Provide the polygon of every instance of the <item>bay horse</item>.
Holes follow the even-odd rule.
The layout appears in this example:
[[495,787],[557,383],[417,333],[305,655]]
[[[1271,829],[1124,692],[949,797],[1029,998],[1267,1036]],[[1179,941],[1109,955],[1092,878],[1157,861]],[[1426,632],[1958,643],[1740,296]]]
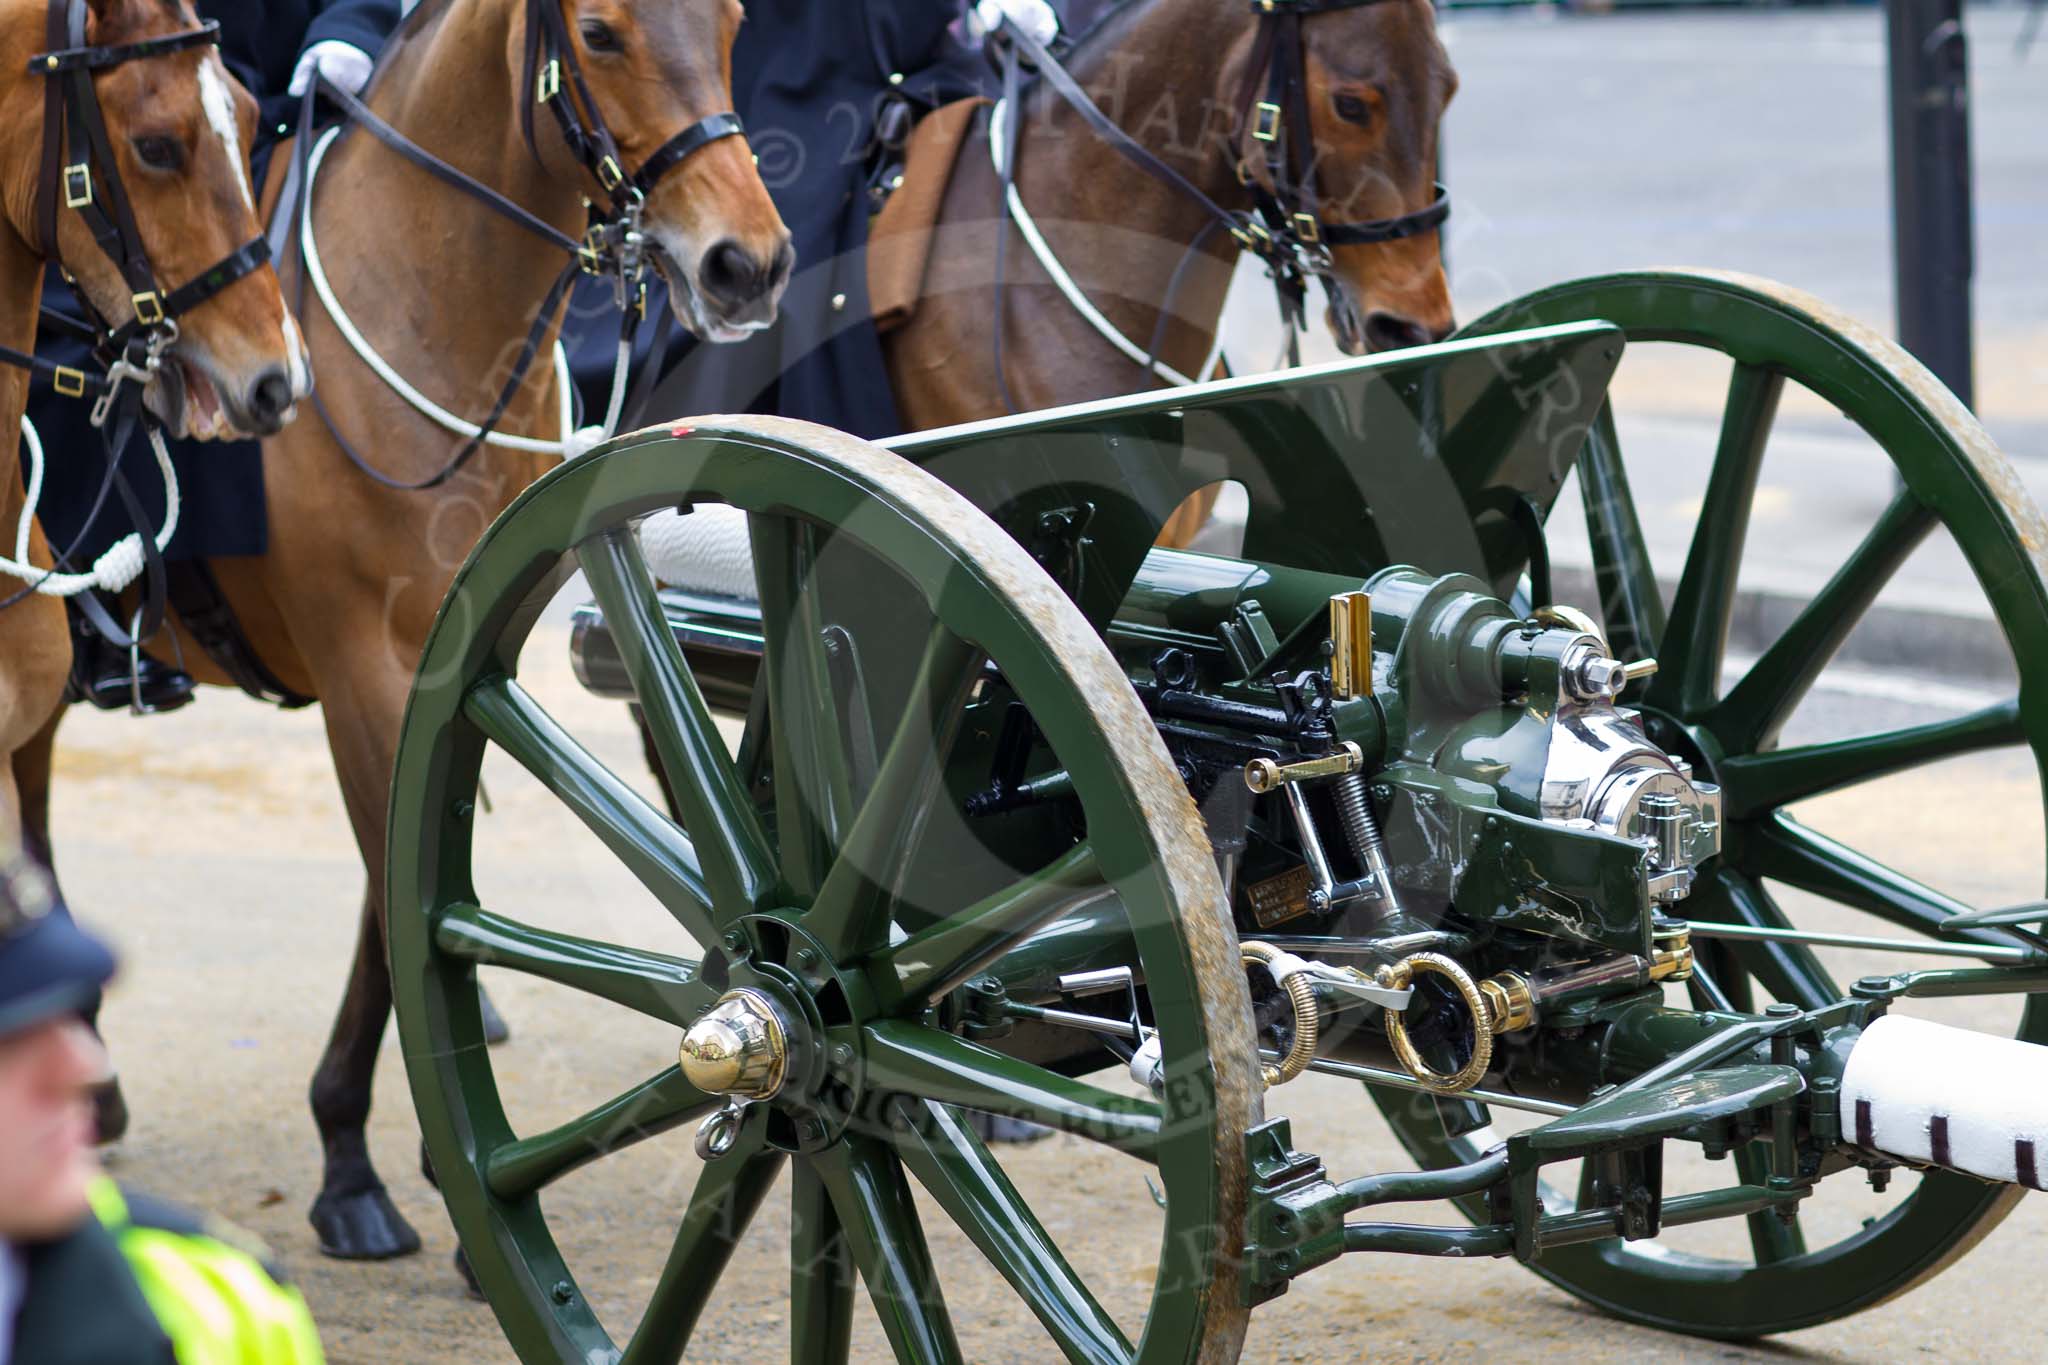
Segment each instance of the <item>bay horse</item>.
[[[144,389],[142,402],[171,434],[195,437],[265,436],[279,430],[310,386],[309,359],[274,272],[247,249],[261,238],[244,151],[256,129],[256,103],[228,72],[188,0],[90,0],[74,40],[69,6],[40,0],[0,0],[0,126],[11,131],[0,142],[0,345],[24,356],[33,349],[47,261],[60,261],[100,317],[140,320],[139,277],[150,274],[163,290],[162,371]],[[59,597],[30,592],[0,611],[0,849],[20,846],[47,861],[48,735],[60,710],[73,647]],[[0,553],[12,557],[27,499],[12,453],[19,449],[31,371],[16,364],[0,365],[0,444],[10,455],[0,486]],[[48,110],[71,99],[52,84],[73,80],[74,61],[88,76],[106,136],[77,125],[77,109],[47,127]],[[124,252],[135,238],[126,273],[100,245],[82,211],[96,207],[115,225]],[[50,565],[50,547],[33,519],[28,529],[29,562]],[[52,137],[66,171],[61,184],[46,180],[45,152]],[[46,460],[97,458],[96,452],[50,449]],[[0,601],[24,590],[22,581],[0,577]],[[87,377],[65,374],[54,382],[86,391]],[[219,272],[218,288],[201,279]]]
[[[517,367],[515,359],[565,262],[558,241],[583,237],[589,199],[651,170],[637,222],[688,326],[710,340],[732,340],[771,321],[792,264],[788,237],[741,136],[715,136],[677,159],[668,153],[731,108],[729,53],[743,13],[738,0],[432,0],[412,12],[387,46],[363,101],[391,130],[554,230],[552,243],[355,126],[324,149],[308,210],[323,270],[352,327],[425,398],[480,425]],[[323,1183],[309,1215],[325,1254],[361,1260],[407,1255],[421,1244],[378,1178],[365,1137],[375,1061],[391,1007],[383,896],[388,788],[399,728],[419,652],[450,579],[485,526],[558,458],[564,398],[550,367],[535,364],[508,397],[496,429],[520,447],[486,445],[452,471],[451,455],[468,444],[397,395],[352,346],[323,302],[303,308],[305,336],[319,369],[325,421],[300,420],[263,444],[270,545],[265,555],[207,563],[256,658],[281,690],[320,701],[337,775],[369,879],[347,988],[309,1094],[323,1149]],[[551,33],[556,59],[538,62],[538,80],[586,132],[606,128],[617,149],[610,168],[575,153],[560,119],[536,112],[534,44]],[[234,685],[178,617],[169,634],[198,682]],[[279,262],[288,285],[306,278],[303,251]],[[273,195],[291,172],[281,150],[269,176]],[[550,321],[532,332],[545,356],[556,330]]]
[[[1427,0],[1297,5],[1280,0],[1266,12],[1246,0],[1131,0],[1078,40],[1066,66],[1114,124],[1220,209],[1243,215],[1273,188],[1271,139],[1313,142],[1291,173],[1311,181],[1322,220],[1422,221],[1436,197],[1437,129],[1458,84]],[[964,145],[940,206],[921,298],[905,324],[884,336],[885,354],[906,430],[929,429],[1004,415],[1006,392],[1019,412],[1119,395],[1160,382],[1083,320],[1007,219],[990,215],[1003,196],[984,119]],[[1083,294],[1119,331],[1172,369],[1196,377],[1212,347],[1242,239],[1210,228],[1213,216],[1191,196],[1140,170],[1045,79],[1025,91],[1017,128],[1016,193]],[[1351,355],[1441,340],[1454,328],[1439,227],[1385,239],[1328,245],[1329,326],[1341,348]],[[1272,65],[1298,59],[1307,128],[1296,123],[1296,105],[1261,120],[1256,107],[1269,98]],[[990,271],[1005,233],[1000,376],[992,337]],[[1176,284],[1185,251],[1200,238],[1203,243]]]

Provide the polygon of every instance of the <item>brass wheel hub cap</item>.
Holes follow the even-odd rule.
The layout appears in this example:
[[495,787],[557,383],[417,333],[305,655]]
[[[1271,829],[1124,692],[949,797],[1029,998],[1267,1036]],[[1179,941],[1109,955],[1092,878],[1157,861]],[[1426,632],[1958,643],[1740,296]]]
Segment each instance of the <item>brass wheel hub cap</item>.
[[760,992],[745,988],[729,991],[687,1030],[680,1046],[680,1066],[687,1079],[704,1093],[758,1100],[770,1098],[781,1089],[787,1072],[788,1032],[774,1004]]

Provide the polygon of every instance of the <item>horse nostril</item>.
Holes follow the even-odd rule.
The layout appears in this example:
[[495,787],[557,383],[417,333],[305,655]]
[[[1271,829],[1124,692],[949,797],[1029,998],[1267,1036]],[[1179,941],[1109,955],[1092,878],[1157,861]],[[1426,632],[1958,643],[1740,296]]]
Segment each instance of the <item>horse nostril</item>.
[[700,271],[700,280],[704,293],[715,302],[729,308],[741,307],[762,295],[770,286],[769,272],[764,270],[751,254],[730,238],[713,245],[705,254]]
[[248,404],[250,415],[253,420],[273,431],[281,426],[293,403],[292,385],[287,372],[281,367],[271,367],[260,376],[250,390]]
[[1370,351],[1379,352],[1403,349],[1427,344],[1437,339],[1432,330],[1408,318],[1385,312],[1375,311],[1366,319],[1365,336]]

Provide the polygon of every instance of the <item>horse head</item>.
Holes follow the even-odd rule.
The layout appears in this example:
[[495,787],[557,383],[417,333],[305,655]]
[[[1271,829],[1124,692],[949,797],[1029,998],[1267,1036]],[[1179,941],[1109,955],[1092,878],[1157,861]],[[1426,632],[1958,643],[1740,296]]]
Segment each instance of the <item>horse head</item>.
[[[1325,223],[1386,221],[1423,211],[1436,199],[1438,128],[1458,83],[1427,0],[1367,0],[1363,3],[1307,6],[1297,20],[1313,156],[1307,159],[1319,197],[1319,215]],[[1433,342],[1447,336],[1455,325],[1438,229],[1432,228],[1392,240],[1330,246],[1328,324],[1342,349],[1353,355]],[[1239,144],[1245,165],[1265,179],[1257,119],[1248,119]]]
[[[668,0],[630,5],[623,0],[532,0],[532,6],[559,5],[572,49],[572,76],[559,93],[588,124],[601,120],[617,147],[624,175],[657,164],[680,137],[732,108],[730,53],[743,13],[739,0]],[[761,181],[744,137],[722,136],[695,145],[647,184],[641,224],[671,290],[678,318],[701,338],[733,342],[772,323],[795,261],[790,236]],[[547,18],[530,6],[530,18]]]
[[[62,263],[93,308],[113,325],[143,321],[190,281],[204,297],[168,318],[176,339],[145,391],[145,402],[170,431],[199,439],[268,435],[281,429],[312,385],[309,357],[274,273],[247,249],[261,237],[246,154],[256,127],[257,103],[229,74],[211,41],[95,67],[91,78],[112,164],[88,156],[88,134],[73,126],[62,161],[69,167],[57,188],[41,184],[40,136],[17,136],[8,176],[8,213],[24,240],[37,243],[49,210],[39,200],[52,189],[63,198],[55,214],[56,240],[40,245]],[[82,41],[91,48],[118,48],[188,33],[201,26],[189,0],[89,0]],[[90,194],[104,214],[118,218],[117,200],[124,197],[147,266],[165,294],[153,300],[98,244],[80,203]],[[18,0],[10,47],[27,49],[8,74],[29,71],[26,52],[46,49],[45,6],[38,0]],[[29,116],[8,121],[17,131],[43,127],[44,82],[32,77],[20,83],[10,105]],[[240,252],[241,266],[224,270]]]

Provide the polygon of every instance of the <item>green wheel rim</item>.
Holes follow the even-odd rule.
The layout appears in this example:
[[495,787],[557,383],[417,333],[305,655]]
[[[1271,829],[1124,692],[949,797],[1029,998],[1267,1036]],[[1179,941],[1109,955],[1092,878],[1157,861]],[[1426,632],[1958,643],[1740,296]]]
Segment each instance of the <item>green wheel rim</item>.
[[[943,1361],[961,1358],[908,1192],[912,1176],[992,1261],[1070,1359],[1165,1361],[1235,1359],[1246,1319],[1234,1276],[1244,1234],[1244,1133],[1261,1115],[1246,988],[1198,813],[1112,656],[1066,597],[991,521],[932,477],[879,448],[806,423],[717,417],[688,430],[634,435],[544,477],[496,521],[455,581],[424,652],[397,752],[390,830],[390,940],[399,1028],[424,1137],[463,1249],[522,1360],[678,1359],[732,1246],[784,1167],[792,1171],[792,1255],[808,1257],[789,1304],[795,1358],[844,1359],[856,1285],[863,1281],[899,1359]],[[777,569],[822,526],[851,537],[920,592],[937,621],[924,677],[946,681],[993,658],[1072,775],[1087,818],[1087,840],[1049,869],[912,936],[918,955],[887,939],[889,903],[854,854],[884,855],[901,819],[863,818],[883,800],[911,810],[934,794],[928,772],[884,758],[864,802],[846,803],[843,775],[817,759],[824,720],[809,648],[808,591],[779,595]],[[791,1014],[812,1036],[790,1046],[790,1068],[847,1066],[862,1078],[860,1114],[815,1120],[846,1087],[749,1106],[729,1154],[706,1162],[642,1325],[622,1351],[593,1312],[549,1229],[539,1193],[560,1174],[691,1122],[712,1106],[675,1068],[552,1131],[515,1136],[502,1107],[475,1000],[478,963],[538,974],[685,1028],[720,994],[706,977],[754,973],[810,1010],[829,988],[840,1014]],[[986,959],[1050,905],[1084,860],[1125,904],[1166,1057],[1167,1089],[1158,1103],[1129,1099],[979,1047],[928,1023],[927,990]],[[776,790],[805,789],[802,813],[779,812],[772,836],[726,755],[657,607],[630,519],[697,500],[748,510],[771,641],[766,669]],[[479,908],[471,879],[472,815],[479,764],[490,744],[507,749],[590,827],[708,951],[703,963],[539,930]],[[1014,1114],[1091,1137],[1153,1163],[1167,1204],[1158,1271],[1142,1336],[1127,1344],[953,1106]],[[516,684],[520,650],[541,608],[578,560],[617,634],[684,820],[679,827],[580,750]],[[933,683],[933,716],[955,694]]]
[[[1675,342],[1722,352],[1735,362],[1721,439],[1694,543],[1667,619],[1655,585],[1608,412],[1590,434],[1579,468],[1609,637],[1622,657],[1658,656],[1663,665],[1639,702],[1653,728],[1706,754],[1728,802],[1725,852],[1687,904],[1699,918],[1789,924],[1761,882],[1768,875],[1928,936],[1958,904],[1803,826],[1781,808],[1802,798],[1975,749],[2024,743],[2047,774],[2048,526],[1976,419],[1900,347],[1809,297],[1765,281],[1734,275],[1643,272],[1575,281],[1507,305],[1465,329],[1470,336],[1595,319],[1619,325],[1629,341]],[[1797,1233],[1773,1232],[1771,1213],[1752,1218],[1753,1265],[1614,1241],[1549,1251],[1532,1269],[1551,1282],[1621,1318],[1708,1337],[1744,1338],[1818,1325],[1876,1305],[1931,1277],[1973,1247],[2015,1206],[2022,1191],[1935,1170],[1884,1216],[1834,1244],[1809,1248]],[[2010,645],[2021,676],[2016,700],[1972,716],[1862,740],[1778,749],[1778,730],[1895,568],[1937,523],[1953,533]],[[1721,696],[1717,680],[1750,501],[1779,388],[1788,380],[1804,385],[1858,424],[1891,458],[1905,487],[1861,547],[1743,679]],[[1713,957],[1783,999],[1819,1003],[1843,992],[1802,945],[1712,942]],[[1447,1136],[1434,1108],[1379,1090],[1374,1096],[1410,1154],[1432,1168],[1473,1160],[1484,1139]],[[2048,1010],[2037,995],[2027,1005],[2016,1036],[2048,1044]]]

